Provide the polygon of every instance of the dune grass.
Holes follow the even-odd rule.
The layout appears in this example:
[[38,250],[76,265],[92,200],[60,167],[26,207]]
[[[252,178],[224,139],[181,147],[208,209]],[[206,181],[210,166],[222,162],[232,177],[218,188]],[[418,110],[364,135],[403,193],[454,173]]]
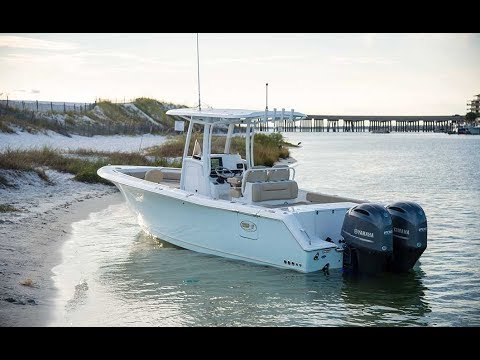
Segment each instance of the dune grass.
[[39,125],[34,122],[32,117],[31,119],[27,119],[25,115],[21,114],[23,116],[17,116],[10,114],[0,115],[0,132],[10,133],[14,133],[13,129],[10,128],[10,125],[13,125],[26,131],[33,134],[49,129],[44,125],[46,124]]
[[10,128],[9,123],[10,125],[11,121],[7,121],[9,120],[3,116],[0,116],[0,134],[1,132],[6,133],[14,133],[14,130]]
[[40,167],[37,167],[33,168],[33,170],[38,176],[41,179],[50,185],[52,185],[54,184],[45,172],[46,171],[42,168]]
[[12,125],[33,134],[50,130],[66,136],[69,136],[63,125],[56,121],[47,118],[42,114],[31,111],[23,111],[12,108],[6,108],[2,105],[0,105],[0,132],[11,133],[15,132],[11,127]]
[[[9,133],[13,132],[10,124],[32,133],[47,130],[51,130],[67,136],[71,134],[83,134],[87,132],[89,136],[97,134],[138,134],[147,132],[160,133],[174,133],[174,121],[181,118],[165,115],[169,108],[184,108],[186,106],[147,98],[137,98],[133,104],[160,124],[159,126],[154,125],[136,110],[122,104],[117,104],[107,100],[103,100],[96,103],[96,108],[85,111],[36,111],[19,109],[11,106],[7,108],[4,104],[0,104],[0,132]],[[64,124],[57,121],[59,115],[64,119]]]
[[20,211],[20,210],[11,205],[7,204],[0,204],[0,213],[12,212],[16,212]]
[[[147,154],[99,151],[88,149],[79,149],[66,154],[47,147],[41,149],[21,150],[8,149],[0,153],[0,169],[27,171],[34,171],[41,179],[50,184],[53,184],[45,172],[45,168],[73,174],[75,180],[90,183],[97,183],[112,184],[108,181],[98,176],[97,171],[100,167],[111,164],[115,165],[158,166],[180,167],[182,163],[170,161],[166,158],[179,157],[183,156],[183,149],[186,137],[182,135],[173,137],[160,146],[147,149]],[[262,165],[271,166],[281,158],[287,158],[289,154],[288,146],[292,145],[285,142],[282,135],[278,133],[264,134],[259,132],[255,137],[255,143],[254,148],[256,165]],[[232,137],[231,153],[238,153],[245,157],[245,138],[241,136]],[[212,140],[212,153],[223,153],[226,136],[214,136]],[[195,132],[192,136],[189,153],[192,154],[195,138],[202,145],[203,135]],[[12,186],[4,177],[0,176],[0,183],[6,186]]]
[[137,98],[133,103],[137,108],[141,110],[163,126],[165,130],[173,131],[174,127],[175,117],[170,116],[166,115],[166,111],[168,111],[168,109],[186,107],[186,106],[171,103],[163,102],[154,99],[146,98]]
[[[272,133],[268,134],[260,133],[256,133],[254,139],[254,151],[255,165],[273,166],[273,164],[281,158],[286,158],[290,156],[288,147],[294,145],[285,142],[283,136],[279,133]],[[171,138],[161,145],[147,149],[147,153],[150,155],[164,157],[178,157],[183,155],[184,146],[186,139],[186,135],[180,135]],[[241,136],[232,137],[231,148],[231,153],[238,153],[245,158],[245,138]],[[212,136],[212,153],[223,153],[226,137],[224,136]],[[188,154],[192,155],[195,139],[202,145],[203,139],[203,134],[199,133],[193,133],[189,148]]]
[[135,106],[149,116],[164,126],[167,130],[168,128],[173,129],[174,124],[174,120],[166,115],[165,110],[163,104],[156,100],[147,98],[137,98],[134,102]]
[[[45,147],[39,150],[16,150],[8,149],[0,154],[0,169],[5,169],[27,171],[34,171],[44,180],[48,182],[50,181],[42,168],[48,168],[62,172],[74,174],[74,180],[90,183],[97,183],[112,184],[107,180],[102,178],[97,175],[97,170],[101,167],[110,164],[158,166],[180,167],[178,163],[171,163],[163,158],[147,158],[146,156],[136,153],[108,152],[99,152],[92,150],[81,150],[75,151],[68,156],[56,150]],[[84,157],[80,158],[75,157],[75,154]],[[92,158],[84,158],[88,156]]]
[[102,101],[96,104],[101,110],[106,117],[106,120],[96,114],[95,111],[91,110],[87,112],[87,115],[98,123],[124,124],[127,125],[143,124],[146,121],[138,115],[132,113],[125,108],[117,104],[112,103],[109,101]]

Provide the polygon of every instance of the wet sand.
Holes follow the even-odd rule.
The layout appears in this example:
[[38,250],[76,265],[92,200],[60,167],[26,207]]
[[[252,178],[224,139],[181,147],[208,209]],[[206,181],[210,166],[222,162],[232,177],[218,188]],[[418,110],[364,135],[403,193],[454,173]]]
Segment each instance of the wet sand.
[[7,222],[0,224],[0,326],[47,326],[53,309],[56,292],[52,278],[52,268],[61,262],[61,247],[69,235],[72,223],[87,218],[92,211],[99,211],[110,205],[122,202],[123,198],[118,191],[114,192],[110,190],[85,200],[81,198],[48,211],[24,219],[16,224]]

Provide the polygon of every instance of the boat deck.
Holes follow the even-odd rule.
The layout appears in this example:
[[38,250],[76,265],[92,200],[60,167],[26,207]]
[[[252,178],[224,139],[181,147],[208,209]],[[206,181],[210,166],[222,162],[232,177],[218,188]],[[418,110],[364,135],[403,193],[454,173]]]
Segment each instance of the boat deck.
[[[341,202],[360,203],[364,203],[369,201],[349,198],[340,196],[308,191],[309,190],[298,189],[298,197],[286,200],[275,200],[256,202],[247,202],[253,205],[273,209],[306,205],[317,204],[339,203]],[[150,181],[173,189],[180,189],[180,173],[176,171],[177,169],[170,168],[158,178],[146,178],[146,171],[126,171],[123,173],[146,181]],[[229,194],[219,197],[224,200],[247,204],[246,198],[241,197],[231,197]]]

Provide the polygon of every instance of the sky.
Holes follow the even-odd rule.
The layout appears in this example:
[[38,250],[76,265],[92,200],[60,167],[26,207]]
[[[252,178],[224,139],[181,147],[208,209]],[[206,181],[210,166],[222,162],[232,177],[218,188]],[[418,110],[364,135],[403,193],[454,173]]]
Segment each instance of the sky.
[[[228,108],[265,109],[265,85],[268,81],[268,109],[292,109],[309,114],[372,115],[442,115],[465,114],[468,109],[466,103],[480,93],[480,34],[366,33],[310,33],[306,34],[292,33],[281,34],[255,33],[199,33],[199,47],[201,101],[203,107]],[[109,34],[105,33],[27,34],[0,33],[0,100],[9,99],[78,102],[92,102],[99,98],[121,101],[141,97],[148,97],[194,107],[198,104],[197,61],[196,33]]]

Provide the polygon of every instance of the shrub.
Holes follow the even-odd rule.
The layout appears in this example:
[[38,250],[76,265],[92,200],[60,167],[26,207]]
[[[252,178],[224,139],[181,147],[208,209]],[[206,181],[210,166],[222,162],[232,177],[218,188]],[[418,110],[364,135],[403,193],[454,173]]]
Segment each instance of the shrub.
[[[74,180],[90,183],[100,183],[111,184],[110,182],[98,176],[96,171],[101,167],[110,164],[115,164],[157,166],[167,166],[180,167],[180,163],[169,163],[167,159],[159,158],[149,159],[145,156],[137,153],[107,152],[88,150],[79,150],[77,155],[91,157],[83,158],[74,157],[76,152],[70,152],[70,156],[65,155],[56,150],[45,147],[41,149],[31,150],[14,150],[8,149],[4,152],[0,154],[0,168],[7,169],[27,171],[35,171],[38,176],[49,183],[52,183],[42,167],[47,167],[62,172],[74,174]],[[1,177],[0,182],[6,186],[10,186],[5,178]]]
[[12,212],[16,212],[20,211],[20,210],[11,205],[7,204],[0,204],[0,213]]
[[[281,158],[287,158],[289,155],[289,151],[284,141],[283,136],[279,133],[272,133],[268,134],[260,133],[256,133],[254,139],[254,156],[256,165],[272,166],[277,161]],[[147,154],[162,157],[178,157],[183,155],[184,146],[186,138],[185,134],[168,139],[170,140],[161,145],[147,149]],[[231,152],[238,153],[245,158],[245,137],[241,136],[234,136],[231,142]],[[225,136],[212,136],[212,153],[223,153],[225,142]],[[191,155],[193,151],[193,146],[196,138],[201,145],[203,141],[203,134],[193,133],[189,147],[188,154]]]

